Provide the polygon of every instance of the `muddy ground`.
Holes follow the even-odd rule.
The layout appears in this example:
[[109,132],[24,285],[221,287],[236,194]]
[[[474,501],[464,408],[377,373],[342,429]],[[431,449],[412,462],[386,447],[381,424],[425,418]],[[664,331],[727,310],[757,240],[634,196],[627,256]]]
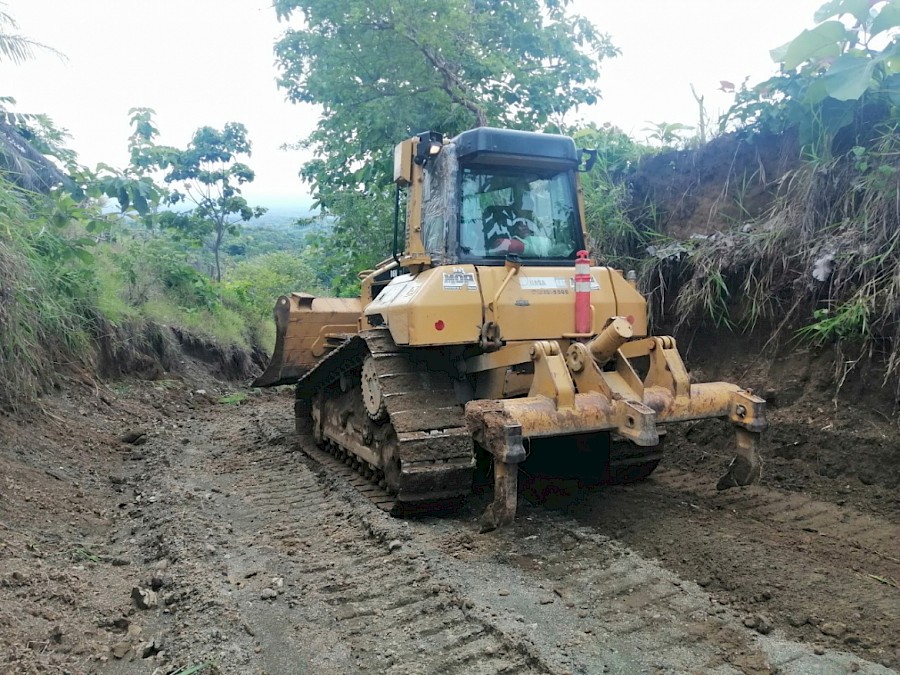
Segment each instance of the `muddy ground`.
[[786,673],[883,673],[900,667],[900,504],[897,493],[898,439],[892,414],[866,405],[861,393],[856,408],[831,404],[820,367],[786,369],[777,363],[751,372],[738,360],[733,366],[773,398],[763,484],[721,493],[713,487],[727,455],[727,442],[716,422],[686,426],[668,436],[669,453],[658,472],[640,485],[566,493],[564,481],[544,503],[523,501],[514,527],[480,534],[477,519],[491,495],[483,486],[456,512],[440,517],[400,520],[380,512],[345,480],[324,470],[292,430],[290,391],[240,394],[236,386],[195,375],[153,382],[73,383],[67,393],[45,398],[39,411],[0,418],[0,671],[15,673]]

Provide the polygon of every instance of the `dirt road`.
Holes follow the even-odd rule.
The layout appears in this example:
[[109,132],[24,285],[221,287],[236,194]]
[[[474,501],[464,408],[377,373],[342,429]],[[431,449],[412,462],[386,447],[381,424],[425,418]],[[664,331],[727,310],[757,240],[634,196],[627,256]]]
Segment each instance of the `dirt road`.
[[[253,396],[235,407],[177,383],[119,395],[90,396],[37,421],[1,420],[4,491],[0,498],[0,670],[15,672],[185,673],[206,663],[204,673],[620,673],[653,672],[770,673],[884,673],[900,665],[900,546],[896,502],[855,500],[853,490],[834,500],[769,485],[718,494],[705,467],[685,460],[684,448],[645,484],[572,495],[551,504],[524,503],[514,527],[481,535],[475,522],[489,495],[476,493],[457,514],[414,520],[392,519],[296,447],[286,395]],[[131,427],[146,435],[134,446],[119,439]],[[91,444],[92,463],[80,458]]]

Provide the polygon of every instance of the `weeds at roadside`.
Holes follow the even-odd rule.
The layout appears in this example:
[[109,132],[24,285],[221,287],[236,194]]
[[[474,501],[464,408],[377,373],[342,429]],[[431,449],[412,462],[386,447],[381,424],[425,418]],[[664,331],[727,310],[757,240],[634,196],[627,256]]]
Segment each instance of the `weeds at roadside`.
[[68,553],[71,558],[76,561],[88,561],[96,563],[101,562],[101,558],[97,555],[93,553],[88,549],[84,547],[73,547]]
[[783,177],[780,192],[770,212],[763,218],[731,231],[684,243],[684,254],[676,258],[652,260],[642,269],[641,283],[653,295],[677,293],[676,298],[657,298],[657,307],[674,307],[678,328],[697,321],[710,320],[717,326],[752,329],[762,321],[774,326],[771,343],[791,339],[818,346],[834,345],[844,351],[854,348],[860,356],[844,360],[835,381],[841,382],[861,358],[876,353],[887,353],[885,381],[900,376],[900,238],[896,232],[900,216],[900,135],[895,127],[885,127],[876,145],[864,153],[853,151],[841,158],[818,164],[806,163]]
[[89,347],[89,333],[92,322],[92,286],[84,271],[84,259],[75,244],[71,245],[58,233],[37,225],[34,202],[41,197],[20,190],[0,176],[0,328],[0,406],[16,408],[21,403],[33,400],[55,381],[57,368],[85,357]]
[[185,388],[185,383],[179,380],[171,379],[158,379],[153,382],[154,386],[155,387],[162,390],[176,390]]

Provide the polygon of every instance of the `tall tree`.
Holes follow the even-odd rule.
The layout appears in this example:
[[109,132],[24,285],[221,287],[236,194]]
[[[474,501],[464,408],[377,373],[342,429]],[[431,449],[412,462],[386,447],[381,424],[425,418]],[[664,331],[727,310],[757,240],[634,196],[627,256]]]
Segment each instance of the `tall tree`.
[[251,146],[245,125],[238,123],[227,123],[221,131],[207,126],[197,130],[186,148],[182,150],[153,144],[153,139],[158,132],[152,122],[152,111],[147,109],[133,109],[132,120],[135,130],[130,140],[132,170],[139,176],[157,168],[165,171],[164,181],[173,186],[166,199],[169,204],[187,206],[187,210],[163,212],[159,217],[163,226],[182,231],[188,237],[201,241],[212,235],[211,246],[215,260],[216,281],[221,281],[220,249],[227,234],[237,234],[242,223],[262,216],[267,209],[260,207],[251,207],[241,193],[241,186],[254,180],[255,175],[248,165],[238,160],[239,155],[251,155]]
[[594,104],[600,95],[596,82],[600,60],[617,54],[609,39],[584,18],[567,13],[568,0],[275,0],[276,13],[282,20],[296,15],[303,19],[301,28],[287,30],[275,47],[280,70],[279,84],[293,101],[319,104],[323,108],[316,130],[300,144],[313,150],[317,158],[303,166],[301,176],[311,184],[318,203],[336,216],[360,218],[356,224],[344,223],[356,236],[345,243],[364,242],[372,259],[371,221],[390,222],[389,190],[384,190],[391,173],[393,144],[427,128],[454,135],[470,127],[489,124],[516,128],[557,130],[565,114],[579,104]]

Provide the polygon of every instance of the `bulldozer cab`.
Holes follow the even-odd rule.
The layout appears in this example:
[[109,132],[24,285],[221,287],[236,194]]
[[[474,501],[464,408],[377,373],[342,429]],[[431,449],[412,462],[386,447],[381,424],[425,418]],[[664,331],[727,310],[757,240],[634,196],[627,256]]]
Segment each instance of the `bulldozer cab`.
[[[409,140],[409,181],[397,181],[412,187],[408,201],[406,254],[426,254],[433,266],[468,263],[478,265],[503,265],[511,255],[527,265],[572,264],[578,251],[584,248],[584,236],[576,175],[579,153],[570,137],[488,128],[479,128],[465,132],[446,142],[430,156],[424,155],[422,136]],[[402,143],[397,154],[404,155]]]

